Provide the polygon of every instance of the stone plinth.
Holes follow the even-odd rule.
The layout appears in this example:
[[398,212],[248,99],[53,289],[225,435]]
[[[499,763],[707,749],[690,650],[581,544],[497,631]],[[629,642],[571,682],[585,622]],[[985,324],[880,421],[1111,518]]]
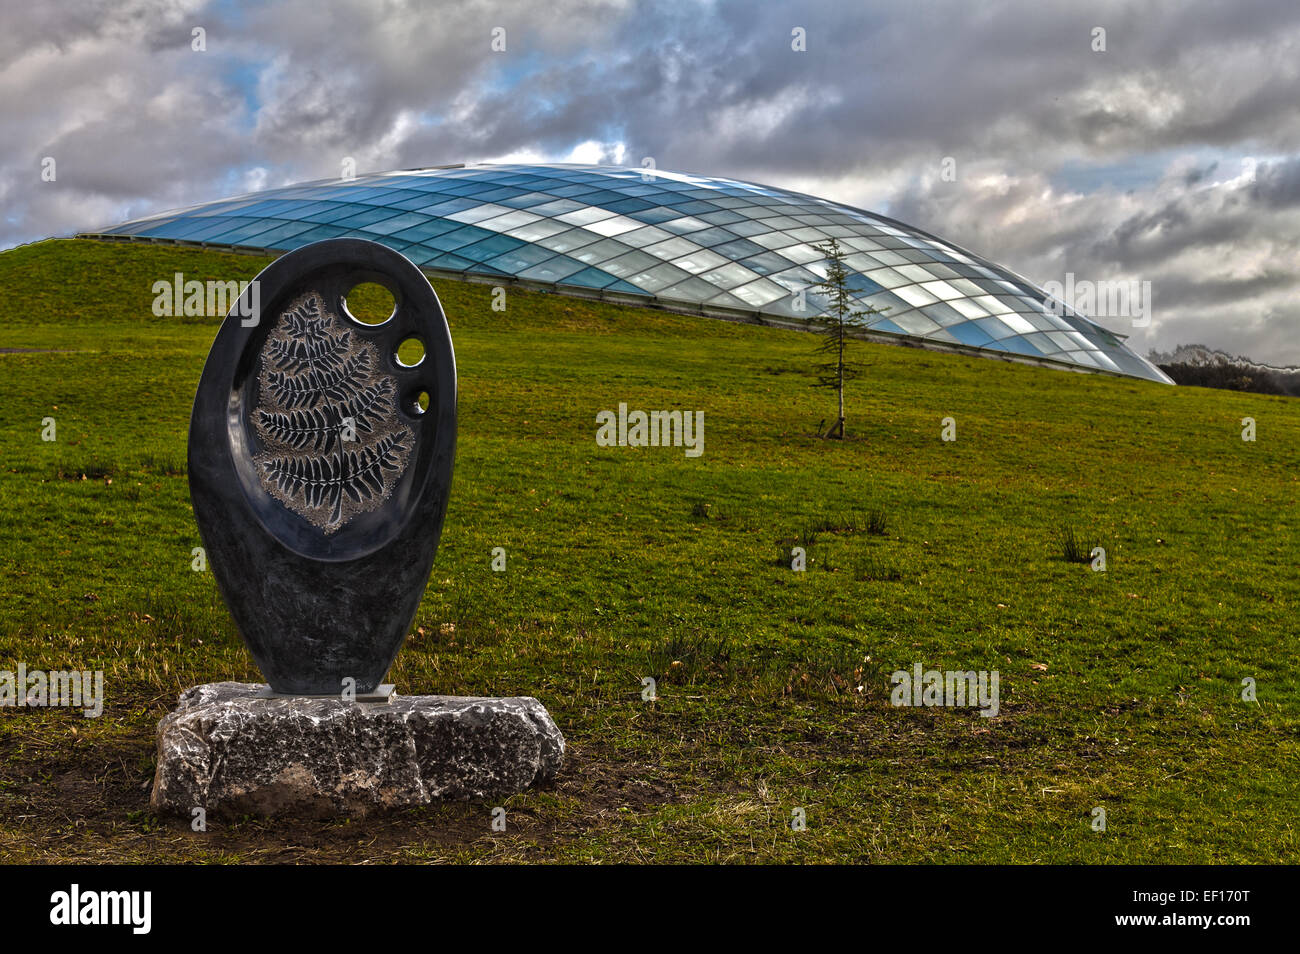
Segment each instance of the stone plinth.
[[563,761],[564,739],[546,709],[532,697],[484,698],[441,696],[397,696],[390,702],[362,703],[330,698],[279,698],[268,696],[263,685],[227,682],[196,686],[181,695],[177,709],[159,721],[158,762],[151,802],[155,810],[191,816],[193,808],[203,808],[210,815],[363,815],[372,810],[420,805],[443,799],[500,798],[553,779]]

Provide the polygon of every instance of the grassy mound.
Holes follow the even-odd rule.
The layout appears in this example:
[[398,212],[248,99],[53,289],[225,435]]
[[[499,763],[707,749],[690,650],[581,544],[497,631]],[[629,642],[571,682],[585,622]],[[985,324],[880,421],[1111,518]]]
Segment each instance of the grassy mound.
[[[147,810],[155,723],[186,686],[221,679],[260,681],[207,574],[191,569],[197,538],[183,470],[189,409],[217,320],[154,317],[154,281],[253,278],[266,259],[164,247],[56,240],[0,253],[0,350],[0,370],[0,555],[0,669],[104,669],[107,701],[99,719],[60,709],[0,709],[0,857],[22,860],[462,860],[1247,862],[1300,860],[1300,684],[1293,664],[1298,582],[1300,403],[1288,398],[1166,386],[862,343],[854,349],[868,369],[849,394],[849,441],[816,438],[832,399],[811,387],[812,336],[510,290],[505,313],[492,312],[489,286],[435,282],[452,326],[460,374],[461,426],[452,501],[437,562],[416,624],[391,676],[401,693],[534,694],[549,707],[572,747],[558,786],[509,800],[507,832],[492,832],[489,805],[454,805],[349,824],[211,824],[206,835],[156,820]],[[1000,712],[891,706],[891,672],[924,668],[1000,672]],[[705,411],[705,451],[596,446],[597,411],[634,408]],[[1096,545],[1106,549],[1106,573],[1082,562]],[[939,439],[944,417],[956,419],[957,441]],[[794,546],[806,551],[806,572],[789,569]],[[506,572],[492,572],[494,547],[506,548]],[[1256,420],[1257,440],[1241,440],[1244,417]],[[1242,701],[1243,679],[1254,679],[1258,701]],[[41,440],[44,418],[55,418],[56,441]],[[644,678],[656,679],[657,699],[643,700]],[[1096,807],[1106,809],[1106,831],[1092,830]]]

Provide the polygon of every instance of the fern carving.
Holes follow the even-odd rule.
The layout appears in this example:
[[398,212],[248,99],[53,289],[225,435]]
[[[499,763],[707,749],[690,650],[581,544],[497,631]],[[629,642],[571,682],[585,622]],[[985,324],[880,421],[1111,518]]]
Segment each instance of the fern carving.
[[254,412],[254,426],[263,448],[255,460],[263,489],[284,505],[330,535],[357,515],[374,509],[389,497],[404,471],[414,445],[414,431],[397,416],[397,387],[394,378],[381,370],[374,345],[359,338],[327,309],[319,293],[308,292],[292,303],[278,319],[264,345],[259,368],[259,405]]

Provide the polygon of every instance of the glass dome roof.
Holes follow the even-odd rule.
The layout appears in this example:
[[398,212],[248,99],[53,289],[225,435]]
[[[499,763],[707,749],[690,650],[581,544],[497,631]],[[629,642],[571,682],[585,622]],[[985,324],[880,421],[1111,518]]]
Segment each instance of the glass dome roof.
[[[825,276],[824,257],[815,246],[835,237],[845,252],[855,298],[882,311],[869,320],[869,331],[960,350],[976,350],[1172,383],[1159,369],[1126,347],[1120,338],[1013,273],[917,229],[882,216],[819,198],[735,180],[616,166],[477,164],[366,175],[346,180],[321,180],[171,211],[84,235],[285,251],[335,236],[366,237],[398,250],[424,270],[473,277],[505,277],[567,292],[718,314],[796,320],[818,313],[818,295],[808,290]],[[796,306],[801,291],[808,300],[803,311]]]

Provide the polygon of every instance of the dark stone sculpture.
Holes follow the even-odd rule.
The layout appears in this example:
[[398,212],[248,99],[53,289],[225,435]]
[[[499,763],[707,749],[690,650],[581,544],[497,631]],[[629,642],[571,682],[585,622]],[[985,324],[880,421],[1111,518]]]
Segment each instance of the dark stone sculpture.
[[[248,320],[249,301],[238,302],[217,335],[201,377],[189,430],[189,482],[195,516],[218,587],[255,661],[275,692],[340,695],[350,686],[359,694],[373,691],[386,675],[413,620],[434,560],[449,495],[456,436],[456,371],[450,333],[440,304],[426,277],[400,253],[365,240],[339,239],[314,244],[281,256],[256,278],[262,313]],[[373,326],[358,321],[347,311],[346,296],[355,286],[372,281],[390,290],[397,305],[389,320]],[[423,343],[424,358],[412,368],[397,361],[397,346],[412,337]]]

